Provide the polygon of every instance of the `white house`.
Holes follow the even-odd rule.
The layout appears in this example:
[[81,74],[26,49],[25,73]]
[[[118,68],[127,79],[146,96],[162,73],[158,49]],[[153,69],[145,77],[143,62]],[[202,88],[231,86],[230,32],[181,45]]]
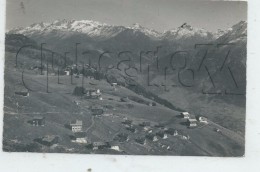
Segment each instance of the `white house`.
[[177,136],[178,135],[178,131],[176,130],[175,129],[173,136]]
[[70,127],[73,133],[74,132],[81,132],[82,130],[82,121],[80,120],[76,120],[74,123],[74,121],[70,123]]
[[165,133],[163,136],[163,139],[167,139],[168,137],[167,133],[166,135]]
[[66,70],[64,71],[66,75],[70,75],[70,71],[68,70]]
[[15,94],[18,95],[26,97],[29,97],[29,91],[27,90],[24,90],[20,91],[16,91]]
[[84,144],[88,143],[87,139],[85,138],[76,138],[76,140],[72,140],[72,142]]
[[182,118],[187,119],[191,118],[190,117],[190,114],[187,112],[181,112],[181,114]]
[[111,146],[111,148],[109,149],[115,150],[119,152],[123,152],[122,151],[119,147],[120,146]]
[[196,127],[197,125],[197,120],[195,119],[188,119],[187,122],[188,126],[191,127]]
[[112,86],[117,86],[117,83],[111,83]]
[[75,134],[69,137],[71,137],[71,142],[83,144],[86,144],[90,142],[90,140],[86,137],[86,133],[84,132],[75,132],[77,133],[73,133]]
[[204,123],[208,124],[206,123],[208,123],[207,118],[201,116],[200,118],[199,116],[199,122]]
[[98,90],[86,90],[86,94],[85,97],[89,99],[100,99],[102,95],[101,91],[99,90],[101,89],[96,89]]
[[155,142],[159,140],[157,136],[154,136],[153,138],[153,142]]

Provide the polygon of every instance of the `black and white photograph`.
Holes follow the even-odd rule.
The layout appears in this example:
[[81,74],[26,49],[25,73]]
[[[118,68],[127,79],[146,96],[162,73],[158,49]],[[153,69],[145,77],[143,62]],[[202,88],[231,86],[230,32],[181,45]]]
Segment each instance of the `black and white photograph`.
[[71,154],[128,155],[171,156],[236,157],[245,157],[247,65],[247,1],[217,1],[121,0],[6,0],[6,16],[4,56],[3,131],[2,148],[4,152],[54,153]]

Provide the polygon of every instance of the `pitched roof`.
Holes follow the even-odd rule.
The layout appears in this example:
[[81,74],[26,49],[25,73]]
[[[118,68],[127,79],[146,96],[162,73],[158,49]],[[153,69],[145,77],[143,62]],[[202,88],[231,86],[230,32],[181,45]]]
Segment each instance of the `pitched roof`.
[[188,119],[189,122],[197,122],[197,120],[192,118]]
[[71,122],[70,125],[82,125],[82,121],[80,120],[75,120]]
[[182,115],[190,115],[189,112],[181,112]]
[[93,142],[93,146],[103,146],[107,144],[103,142]]

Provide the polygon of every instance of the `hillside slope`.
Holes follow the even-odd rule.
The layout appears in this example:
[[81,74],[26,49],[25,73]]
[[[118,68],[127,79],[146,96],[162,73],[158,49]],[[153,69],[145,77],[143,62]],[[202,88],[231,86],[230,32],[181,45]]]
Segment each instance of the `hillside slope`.
[[[122,86],[118,86],[116,92],[113,88],[106,80],[100,80],[84,78],[84,87],[88,89],[101,89],[103,100],[91,100],[78,96],[72,95],[76,86],[82,86],[82,76],[78,78],[74,77],[71,85],[71,77],[64,75],[60,76],[60,84],[57,83],[57,75],[48,76],[48,93],[46,92],[47,76],[41,75],[30,68],[14,67],[15,61],[15,53],[6,51],[5,65],[5,83],[4,118],[4,135],[3,147],[4,151],[56,152],[75,153],[127,154],[136,155],[189,155],[212,156],[242,156],[244,153],[244,138],[232,131],[222,127],[208,120],[208,125],[200,124],[199,127],[191,129],[187,127],[185,119],[180,118],[180,112],[168,108],[163,105],[157,103],[154,107],[140,102],[153,102],[153,100],[144,97]],[[122,151],[116,151],[108,148],[96,150],[90,149],[84,144],[72,143],[69,137],[74,134],[64,125],[75,119],[83,120],[83,128],[91,142],[100,141],[119,146]],[[153,133],[163,131],[167,128],[172,128],[178,131],[178,136],[170,135],[165,139],[158,137],[159,140],[155,141],[147,139],[147,143],[144,145],[136,142],[136,139],[147,136],[149,131]],[[44,146],[34,141],[34,139],[42,137],[45,135],[55,135],[59,136],[59,143],[53,146]],[[29,124],[27,121],[38,115],[46,117],[46,125],[43,127],[36,127]],[[93,116],[90,107],[94,105],[98,105],[104,108],[106,114],[99,116]],[[127,125],[123,124],[125,118],[132,120],[132,124],[138,129],[135,133],[127,130]],[[31,90],[29,96],[25,97],[15,94],[16,91],[25,89],[23,83]],[[33,57],[31,54],[24,54],[19,57],[20,62],[30,62]],[[128,139],[124,141],[119,141],[116,139],[121,133],[128,134]],[[145,127],[139,125],[143,122],[150,122],[150,130],[146,131]],[[121,101],[122,97],[129,97],[129,101]],[[23,80],[22,77],[22,71],[24,71]],[[215,131],[219,128],[219,132]],[[164,127],[157,127],[159,125]]]

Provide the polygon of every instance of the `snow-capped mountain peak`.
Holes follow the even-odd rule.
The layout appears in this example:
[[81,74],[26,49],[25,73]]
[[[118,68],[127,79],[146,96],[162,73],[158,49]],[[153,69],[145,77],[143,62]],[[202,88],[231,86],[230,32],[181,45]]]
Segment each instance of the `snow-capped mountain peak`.
[[32,24],[31,26],[24,28],[17,28],[10,31],[8,32],[11,33],[16,33],[26,35],[26,36],[38,34],[47,34],[54,31],[58,31],[72,33],[76,32],[78,33],[82,33],[94,38],[99,37],[107,38],[115,35],[122,31],[125,28],[118,26],[114,26],[90,20],[56,20],[50,23],[43,23]]
[[155,38],[159,39],[162,35],[162,33],[160,33],[154,30],[150,29],[147,28],[142,26],[138,23],[134,23],[132,26],[128,27],[127,28],[132,30],[141,32],[145,34],[147,36],[154,39]]
[[245,44],[247,37],[247,22],[245,21],[240,21],[240,22],[234,25],[230,28],[225,31],[225,34],[224,34],[218,38],[218,41],[224,43],[233,43],[244,42]]
[[145,28],[138,23],[135,23],[130,27],[127,28],[138,29],[143,29]]
[[195,36],[203,38],[213,37],[213,34],[210,32],[209,32],[204,29],[193,28],[192,26],[186,23],[182,24],[182,25],[175,29],[164,32],[164,38],[179,40],[180,39],[187,39]]
[[191,31],[192,30],[193,30],[192,26],[186,23],[182,24],[179,28],[180,29],[186,29]]
[[214,35],[216,39],[220,37],[228,32],[228,30],[226,30],[218,29],[214,34]]
[[231,28],[224,31],[220,30],[214,33],[208,31],[202,28],[196,28],[186,23],[184,23],[180,26],[174,29],[166,31],[162,33],[142,26],[140,24],[136,23],[128,27],[111,25],[91,20],[64,20],[56,20],[50,23],[44,22],[33,24],[28,27],[22,28],[16,28],[9,31],[8,33],[21,34],[28,36],[37,37],[41,35],[44,36],[50,34],[59,38],[70,36],[74,34],[83,34],[92,38],[99,40],[108,39],[116,36],[125,31],[129,32],[136,35],[143,34],[151,39],[158,40],[166,40],[170,41],[187,40],[210,41],[218,39],[226,35],[229,35],[229,37],[239,37],[239,35],[246,35],[246,22],[242,21]]

